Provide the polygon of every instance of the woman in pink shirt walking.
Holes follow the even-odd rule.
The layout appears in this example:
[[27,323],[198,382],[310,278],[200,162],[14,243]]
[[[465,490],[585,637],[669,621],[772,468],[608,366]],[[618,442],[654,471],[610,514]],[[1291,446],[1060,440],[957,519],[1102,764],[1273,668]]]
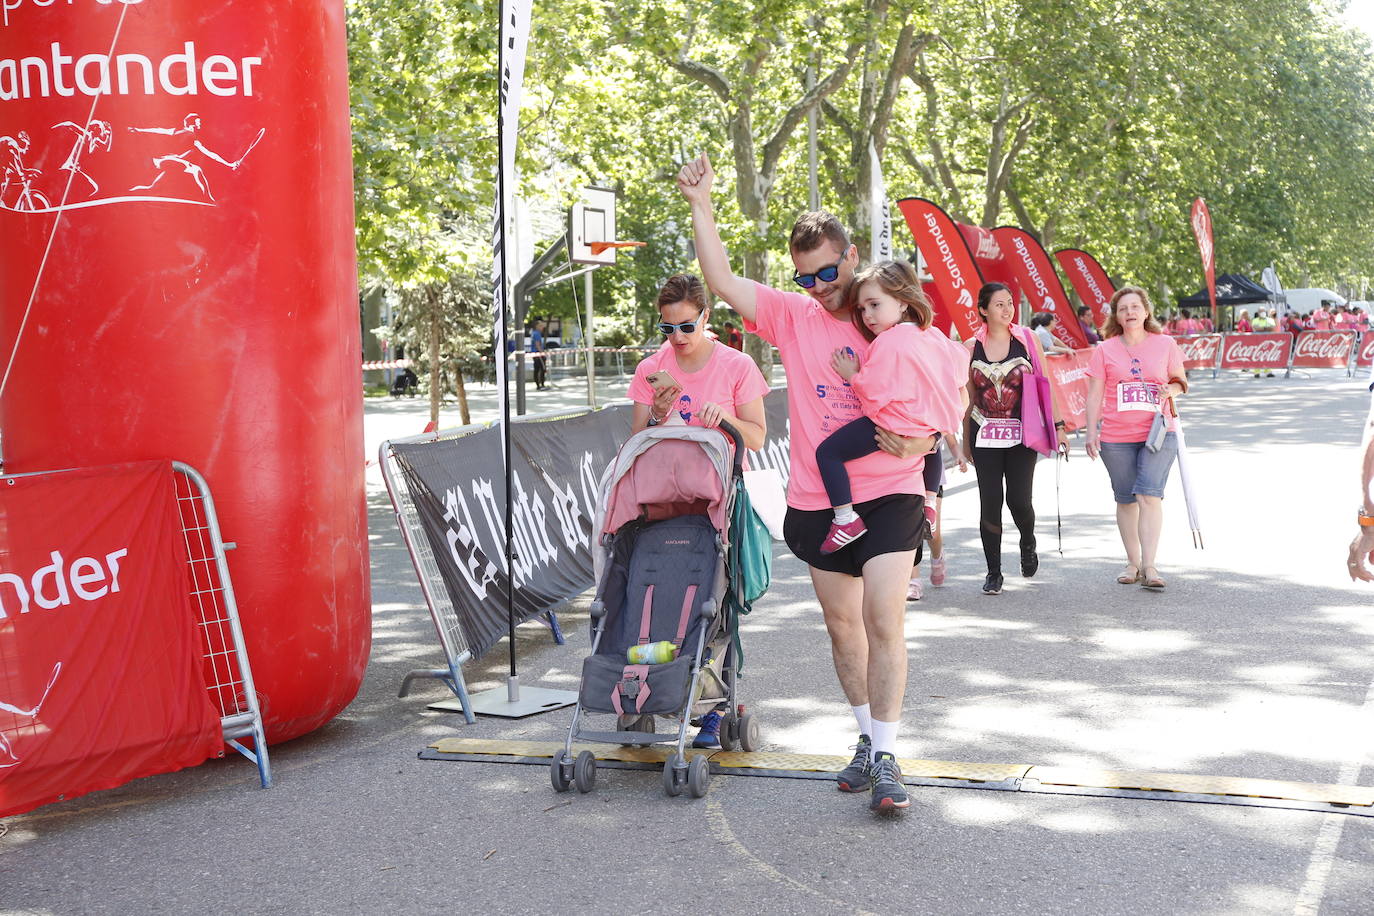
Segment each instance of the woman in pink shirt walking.
[[1171,413],[1172,399],[1188,390],[1182,355],[1176,341],[1164,334],[1152,315],[1148,294],[1142,288],[1126,286],[1112,296],[1102,345],[1095,349],[1089,364],[1086,453],[1095,460],[1100,454],[1110,476],[1115,499],[1118,528],[1127,557],[1127,565],[1116,581],[1122,584],[1140,584],[1152,590],[1166,586],[1155,565],[1162,520],[1162,500],[1169,472],[1177,455],[1176,419],[1168,420],[1168,431],[1158,449],[1153,451],[1146,444],[1156,415]]

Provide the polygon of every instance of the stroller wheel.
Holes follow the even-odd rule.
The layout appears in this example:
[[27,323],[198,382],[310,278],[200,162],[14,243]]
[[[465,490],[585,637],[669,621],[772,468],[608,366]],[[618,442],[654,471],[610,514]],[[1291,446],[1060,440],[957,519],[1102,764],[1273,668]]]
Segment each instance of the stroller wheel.
[[573,767],[574,781],[579,792],[588,793],[594,788],[596,777],[596,762],[594,754],[587,749],[578,754]]
[[551,783],[556,792],[564,792],[569,789],[571,782],[569,776],[569,772],[572,763],[566,751],[559,751],[552,760],[550,768]]
[[759,725],[752,713],[747,713],[739,720],[738,729],[739,741],[743,751],[750,752],[758,750],[761,744],[759,733]]
[[682,758],[678,753],[672,752],[665,762],[663,774],[663,784],[666,795],[674,798],[682,793],[682,770],[684,766]]
[[734,712],[729,712],[724,715],[720,724],[720,733],[719,737],[722,749],[726,751],[735,751],[739,749],[739,720]]
[[696,755],[691,759],[687,772],[687,783],[690,794],[694,798],[703,798],[708,791],[710,779],[709,766],[705,755]]

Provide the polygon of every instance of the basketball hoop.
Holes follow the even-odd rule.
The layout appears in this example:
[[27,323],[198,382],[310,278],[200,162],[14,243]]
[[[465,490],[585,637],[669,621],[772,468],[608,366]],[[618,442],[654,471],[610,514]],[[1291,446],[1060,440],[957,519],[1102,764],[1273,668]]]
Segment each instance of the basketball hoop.
[[632,248],[645,247],[647,243],[639,241],[594,241],[585,243],[587,247],[592,255],[600,255],[609,249]]

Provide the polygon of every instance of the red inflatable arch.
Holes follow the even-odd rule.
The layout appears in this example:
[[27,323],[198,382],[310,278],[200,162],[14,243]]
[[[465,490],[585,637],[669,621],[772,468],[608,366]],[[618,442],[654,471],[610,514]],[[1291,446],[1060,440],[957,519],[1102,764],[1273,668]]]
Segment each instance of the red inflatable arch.
[[360,347],[353,236],[350,139],[343,3],[320,0],[57,0],[6,0],[0,31],[0,316],[0,359],[13,358],[0,398],[5,471],[19,472],[152,458],[179,458],[204,471],[215,493],[225,537],[239,545],[229,559],[270,741],[284,740],[317,728],[349,704],[360,684],[371,644],[361,416]]

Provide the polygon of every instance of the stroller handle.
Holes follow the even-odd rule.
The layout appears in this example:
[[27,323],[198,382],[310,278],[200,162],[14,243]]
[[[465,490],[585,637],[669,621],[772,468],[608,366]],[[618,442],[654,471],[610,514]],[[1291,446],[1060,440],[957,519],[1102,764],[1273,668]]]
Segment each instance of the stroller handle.
[[733,475],[737,478],[742,477],[743,469],[743,464],[746,448],[741,434],[737,428],[727,421],[722,419],[719,424],[719,428],[723,431],[732,439],[734,444],[733,465]]

